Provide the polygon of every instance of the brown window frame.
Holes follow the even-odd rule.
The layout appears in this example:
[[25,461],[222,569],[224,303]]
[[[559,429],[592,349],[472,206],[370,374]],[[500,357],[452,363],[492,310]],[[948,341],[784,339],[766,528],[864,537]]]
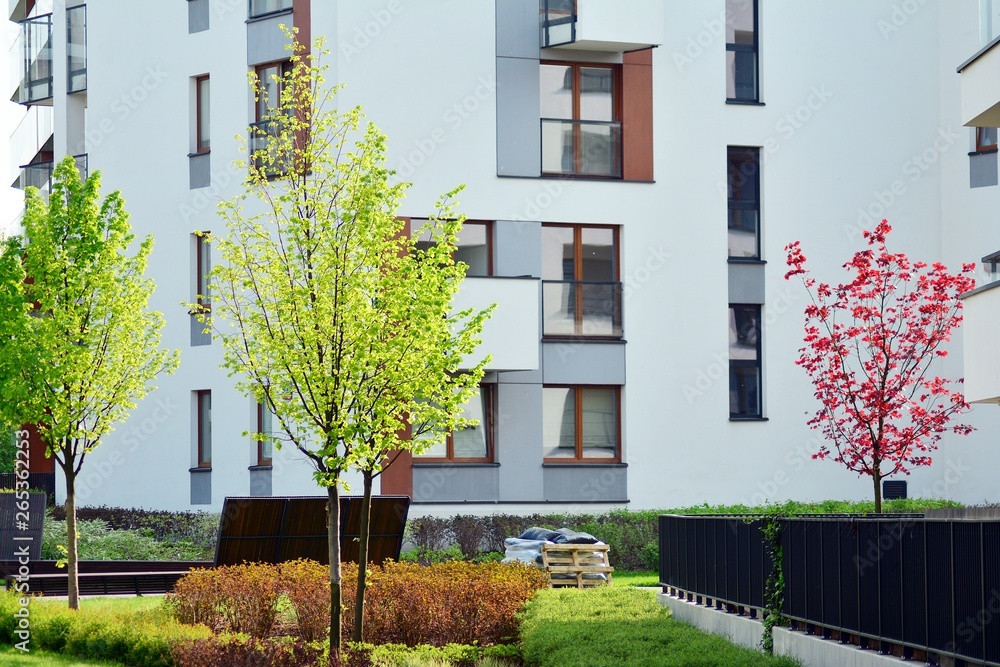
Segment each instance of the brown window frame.
[[[622,122],[623,96],[623,79],[622,66],[618,64],[597,63],[559,60],[543,60],[538,64],[545,65],[567,66],[571,68],[573,80],[572,118],[550,118],[542,117],[542,120],[563,120],[575,122],[573,136],[573,172],[540,172],[543,177],[553,177],[610,180],[622,180],[624,169],[624,126]],[[585,67],[607,69],[612,70],[612,120],[607,122],[619,124],[620,130],[618,163],[620,172],[619,176],[586,173],[581,171],[581,155],[582,143],[579,122],[586,120],[580,118],[580,69]]]
[[[467,220],[463,222],[463,229],[470,225],[485,227],[486,235],[487,269],[487,274],[469,273],[467,271],[466,277],[492,277],[494,274],[494,245],[493,241],[494,221],[490,220]],[[414,220],[419,221],[428,221],[428,218],[407,218],[411,227],[411,234],[415,235],[419,234],[420,229],[412,229],[412,223]],[[461,238],[461,232],[458,237]]]
[[210,312],[212,307],[210,293],[208,287],[208,282],[211,266],[205,266],[210,263],[209,255],[211,247],[209,236],[210,232],[203,231],[195,233],[195,272],[196,292],[195,299],[199,310]]
[[496,430],[497,394],[496,385],[491,383],[483,383],[479,385],[479,389],[485,399],[487,451],[487,457],[455,457],[454,452],[454,445],[453,436],[450,432],[446,437],[446,455],[442,457],[421,455],[414,455],[413,459],[415,463],[493,463],[496,459]]
[[211,434],[210,433],[209,444],[210,451],[207,462],[205,459],[204,452],[205,445],[203,437],[204,429],[204,421],[206,417],[203,413],[203,398],[207,396],[209,401],[209,412],[207,416],[209,429],[211,429],[211,390],[196,390],[196,419],[197,441],[197,468],[212,468]]
[[[264,440],[257,440],[257,466],[271,466],[273,462],[273,442],[271,443],[272,451],[272,457],[263,457],[263,449],[266,444]],[[257,403],[257,432],[260,434],[265,434],[264,425],[264,411],[268,408],[262,403]]]
[[[285,75],[290,72],[292,67],[291,61],[286,59],[255,65],[254,72],[258,85],[267,78],[261,77],[261,71],[276,67],[278,70],[278,77],[277,100],[267,100],[268,104],[268,111],[276,110],[280,111],[281,105],[281,98],[285,85]],[[255,102],[254,122],[259,123],[267,120],[261,113],[261,100],[258,95],[255,95]]]
[[[547,457],[543,458],[543,463],[550,464],[599,464],[620,463],[622,456],[622,438],[621,385],[600,385],[544,384],[542,389],[553,388],[566,388],[574,390],[575,430],[575,458],[560,457],[554,458]],[[583,457],[583,426],[582,391],[587,389],[613,389],[615,397],[615,417],[616,421],[615,438],[615,457],[601,458]]]
[[202,92],[202,84],[207,83],[209,87],[209,105],[210,103],[210,75],[204,75],[195,77],[195,102],[196,124],[195,153],[202,153],[209,152],[211,148],[210,130],[208,137],[203,137],[203,133]]
[[[994,152],[998,150],[998,143],[1000,143],[997,139],[1000,139],[1000,129],[989,127],[976,127],[976,152]],[[995,133],[993,144],[985,143],[985,139],[986,131],[992,129]]]
[[[613,233],[614,253],[615,257],[614,268],[614,282],[621,284],[620,235],[620,225],[585,224],[569,223],[542,223],[542,227],[555,227],[572,228],[574,235],[574,282],[583,282],[583,254],[582,229],[610,229]],[[544,334],[544,321],[543,324],[543,339],[563,339],[568,337],[573,339],[620,340],[624,335],[613,335],[607,336],[588,334]],[[577,329],[582,329],[584,323],[583,290],[576,290],[574,302],[575,325]]]

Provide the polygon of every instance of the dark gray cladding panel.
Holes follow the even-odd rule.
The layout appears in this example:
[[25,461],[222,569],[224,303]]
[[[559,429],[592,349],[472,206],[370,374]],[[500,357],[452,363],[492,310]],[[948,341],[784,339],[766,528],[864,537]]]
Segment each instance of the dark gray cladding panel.
[[210,345],[212,341],[211,333],[205,333],[206,325],[198,320],[194,315],[190,316],[191,328],[191,345],[194,346]]
[[195,33],[207,30],[209,29],[209,0],[188,0],[188,25],[189,33]]
[[545,384],[562,385],[584,384],[597,385],[625,385],[625,355],[626,345],[622,342],[605,342],[564,340],[543,342],[543,376]]
[[498,387],[498,413],[495,420],[498,462],[500,463],[500,496],[502,501],[537,501],[541,498],[543,449],[542,444],[542,384],[508,384],[500,383]]
[[210,153],[200,153],[189,156],[189,188],[194,189],[208,187],[211,183],[211,170]]
[[497,174],[501,176],[539,177],[541,166],[540,96],[539,85],[539,59],[498,57],[496,62],[497,146]]
[[538,0],[496,0],[496,56],[539,59],[540,45],[540,20]]
[[998,185],[998,154],[995,150],[994,152],[982,153],[970,155],[970,187],[974,188],[992,186]]
[[499,499],[499,467],[494,465],[460,464],[421,465],[416,463],[413,468],[413,502],[437,502],[446,501],[493,502]]
[[729,304],[765,304],[765,263],[737,263],[729,263]]
[[269,467],[250,468],[250,488],[249,495],[256,497],[268,497],[272,496],[272,469]]
[[208,468],[204,469],[192,469],[190,476],[191,487],[190,502],[192,505],[201,504],[211,504],[212,498],[211,478],[212,476],[211,469]]
[[547,465],[544,469],[544,499],[549,502],[591,502],[596,501],[627,502],[627,467],[623,465],[603,465],[581,464],[579,465]]
[[252,21],[247,24],[247,41],[248,67],[288,59],[290,52],[285,47],[289,42],[279,27],[279,24],[289,25],[291,21],[291,14],[284,13],[273,17]]
[[494,224],[494,274],[498,276],[525,276],[540,277],[542,260],[541,251],[541,223],[536,221],[516,220],[497,220]]

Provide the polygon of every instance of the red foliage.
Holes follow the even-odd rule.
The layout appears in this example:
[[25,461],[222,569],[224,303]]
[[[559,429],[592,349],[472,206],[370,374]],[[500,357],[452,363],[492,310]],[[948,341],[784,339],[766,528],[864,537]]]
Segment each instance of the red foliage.
[[960,273],[950,275],[944,265],[909,261],[905,254],[888,252],[885,240],[891,229],[885,219],[874,230],[863,232],[870,248],[858,252],[843,267],[853,275],[850,282],[834,286],[809,278],[799,241],[786,245],[788,278],[799,274],[812,299],[806,308],[805,345],[796,363],[808,373],[822,407],[808,420],[809,427],[821,431],[827,440],[813,458],[832,458],[852,471],[874,477],[877,512],[880,508],[880,479],[932,463],[930,454],[946,430],[965,435],[974,430],[968,425],[949,423],[953,417],[969,409],[962,393],[949,388],[952,381],[929,375],[928,369],[934,359],[948,354],[942,347],[962,320],[960,294],[973,288],[974,264],[964,264]]

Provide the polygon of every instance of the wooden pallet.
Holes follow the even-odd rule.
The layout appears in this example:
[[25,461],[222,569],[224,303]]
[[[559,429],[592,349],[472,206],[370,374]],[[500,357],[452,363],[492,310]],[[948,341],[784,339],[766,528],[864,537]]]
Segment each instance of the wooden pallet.
[[[595,586],[611,582],[613,568],[608,563],[608,544],[543,544],[541,550],[543,570],[548,574],[550,587],[575,587],[581,589]],[[588,574],[605,574],[607,579],[595,578],[584,578]]]

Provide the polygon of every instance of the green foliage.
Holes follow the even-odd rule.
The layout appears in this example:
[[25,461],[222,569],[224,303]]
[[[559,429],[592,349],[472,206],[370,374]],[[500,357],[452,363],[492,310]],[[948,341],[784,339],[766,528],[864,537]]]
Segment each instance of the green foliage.
[[772,566],[765,583],[765,603],[763,611],[763,630],[760,645],[763,650],[768,653],[773,653],[773,628],[777,626],[786,626],[787,622],[783,615],[783,608],[785,584],[782,567],[783,559],[783,549],[781,543],[781,519],[783,515],[776,511],[763,516],[761,527],[761,531],[764,541],[766,551],[771,560]]
[[0,648],[0,663],[6,667],[120,667],[120,662],[97,661],[74,658],[51,652],[36,650],[26,653],[14,648]]
[[617,570],[612,574],[612,585],[621,586],[648,587],[656,587],[659,583],[659,575],[656,571],[642,572],[621,571]]
[[[220,517],[219,513],[182,511],[176,512],[117,507],[77,507],[77,516],[80,521],[100,519],[112,530],[132,530],[151,537],[158,542],[170,545],[176,544],[183,554],[190,552],[190,556],[178,556],[176,560],[213,560],[216,545]],[[65,521],[65,507],[57,506],[48,510],[46,520]]]
[[466,557],[458,545],[454,545],[445,549],[431,549],[424,547],[418,546],[409,551],[402,553],[399,559],[403,562],[423,565],[427,565],[458,560],[462,560]]
[[609,586],[587,590],[553,589],[542,591],[527,605],[521,628],[522,649],[526,664],[541,667],[564,667],[568,665],[586,665],[590,667],[703,667],[792,666],[797,663],[786,658],[776,658],[763,653],[737,647],[720,637],[701,632],[693,627],[673,620],[666,609],[657,602],[654,593],[629,587]]
[[645,545],[642,549],[639,555],[643,565],[646,570],[657,571],[659,570],[659,545],[658,541],[652,541]]
[[0,424],[0,474],[15,472],[15,461],[17,456],[18,446],[12,430],[11,432]]
[[413,647],[400,644],[384,644],[376,645],[351,645],[352,652],[365,655],[372,663],[372,667],[451,667],[504,667],[508,665],[522,663],[519,647],[512,645],[501,645],[489,646],[450,644],[439,646],[422,645]]
[[[130,530],[111,530],[103,520],[78,520],[77,527],[78,552],[80,560],[204,560],[206,555],[204,549],[198,547],[188,540],[179,540],[173,543],[157,541],[148,531]],[[44,524],[41,557],[47,560],[61,560],[65,555],[61,548],[67,544],[66,521],[59,521],[46,517]]]

